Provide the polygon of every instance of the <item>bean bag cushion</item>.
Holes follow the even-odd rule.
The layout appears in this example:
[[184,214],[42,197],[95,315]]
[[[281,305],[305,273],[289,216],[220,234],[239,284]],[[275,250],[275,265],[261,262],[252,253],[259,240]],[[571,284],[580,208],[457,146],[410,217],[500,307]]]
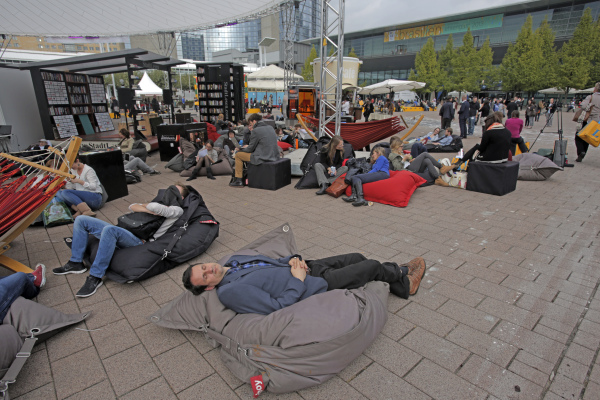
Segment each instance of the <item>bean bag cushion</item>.
[[286,142],[278,141],[278,143],[277,143],[280,148],[285,151],[285,150],[289,150],[292,146],[291,144]]
[[[234,375],[249,384],[252,378],[259,376],[266,390],[275,393],[285,393],[317,385],[336,375],[355,359],[374,341],[387,320],[387,300],[389,286],[382,282],[371,282],[364,287],[352,290],[334,290],[312,296],[300,302],[265,316],[256,314],[237,314],[223,306],[214,290],[195,296],[188,292],[184,293],[150,317],[151,321],[160,326],[173,329],[184,329],[204,332],[212,347],[220,347],[221,358]],[[292,231],[287,223],[234,254],[263,254],[273,258],[296,253],[296,246]],[[232,255],[228,255],[219,261],[224,262]]]
[[216,127],[212,124],[207,122],[206,124],[207,126],[207,134],[208,138],[214,142],[218,139],[220,135],[217,132],[217,131]]
[[24,341],[19,335],[15,328],[10,325],[2,324],[0,327],[0,341],[2,344],[0,347],[0,379],[3,377],[14,360],[18,352],[19,352]]
[[548,179],[557,171],[562,171],[563,169],[546,157],[533,153],[523,153],[525,154],[520,154],[513,157],[513,161],[519,162],[519,169],[518,178],[519,180],[534,181],[542,181]]
[[462,138],[458,135],[452,135],[453,141],[449,144],[451,145],[443,146],[430,144],[426,144],[425,146],[428,152],[432,153],[435,152],[453,152],[458,151],[463,148]]
[[[233,169],[224,150],[221,148],[214,147],[218,154],[218,159],[220,161],[210,167],[214,176],[226,175],[233,175]],[[193,169],[194,171],[195,166],[194,166],[186,170],[181,171],[180,176],[183,177],[187,177],[191,176]],[[202,167],[198,175],[199,176],[206,176],[206,168]]]
[[[363,185],[364,200],[400,207],[406,207],[414,191],[420,186],[426,183],[427,180],[409,171],[390,171],[390,178],[376,182],[368,183]],[[350,185],[346,190],[346,195],[350,197],[352,189]]]

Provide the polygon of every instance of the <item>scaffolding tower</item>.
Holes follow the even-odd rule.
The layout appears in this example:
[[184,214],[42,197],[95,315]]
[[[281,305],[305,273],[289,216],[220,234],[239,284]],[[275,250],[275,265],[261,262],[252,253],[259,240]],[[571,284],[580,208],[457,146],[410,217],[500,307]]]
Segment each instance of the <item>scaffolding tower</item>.
[[284,68],[284,91],[286,91],[290,82],[293,81],[293,77],[295,73],[294,52],[294,45],[297,38],[298,23],[297,19],[300,17],[299,8],[300,0],[290,0],[282,4],[283,23],[284,35],[283,70]]

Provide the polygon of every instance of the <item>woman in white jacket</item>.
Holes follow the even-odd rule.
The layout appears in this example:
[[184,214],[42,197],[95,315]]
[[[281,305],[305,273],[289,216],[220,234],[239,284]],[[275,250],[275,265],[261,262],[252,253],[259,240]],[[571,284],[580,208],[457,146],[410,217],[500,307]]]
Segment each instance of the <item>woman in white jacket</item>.
[[56,198],[64,202],[76,212],[73,216],[76,217],[80,215],[95,216],[96,214],[91,210],[96,210],[100,208],[102,203],[102,188],[99,180],[94,170],[89,166],[76,159],[72,166],[71,173],[75,175],[75,178],[67,180],[65,189],[61,190],[56,194]]

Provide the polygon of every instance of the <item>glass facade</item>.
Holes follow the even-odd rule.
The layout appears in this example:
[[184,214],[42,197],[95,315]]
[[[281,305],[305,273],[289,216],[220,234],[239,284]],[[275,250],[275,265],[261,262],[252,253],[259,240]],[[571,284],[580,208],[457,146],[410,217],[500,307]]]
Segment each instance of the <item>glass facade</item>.
[[[572,2],[568,5],[539,11],[525,12],[514,14],[502,14],[502,21],[501,26],[480,29],[472,28],[471,32],[474,37],[474,45],[479,48],[489,36],[491,46],[502,46],[514,42],[528,15],[532,16],[534,30],[538,28],[546,16],[558,40],[568,40],[572,35],[585,9],[589,7],[591,9],[593,18],[597,18],[600,12],[600,1],[584,2]],[[434,40],[436,52],[446,45],[449,34],[443,34],[443,27],[440,34],[422,37],[414,37],[398,40],[386,40],[392,29],[381,28],[379,33],[373,33],[365,35],[358,32],[345,35],[344,51],[347,55],[353,47],[358,56],[363,60],[371,58],[391,57],[417,53],[431,36]],[[359,84],[365,83],[368,85],[376,83],[386,79],[407,79],[410,69],[389,69],[381,71],[360,71],[358,80]],[[461,32],[454,32],[452,35],[455,47],[461,46],[466,28]],[[460,26],[460,20],[444,23],[447,25]],[[414,31],[421,33],[421,29],[409,29],[395,32]],[[433,29],[434,25],[423,26],[423,32],[427,32],[427,28]],[[489,14],[497,14],[498,10],[489,10]]]
[[[297,20],[295,40],[300,41],[315,38],[320,36],[320,0],[305,0],[299,4],[296,16]],[[284,40],[284,36],[285,32],[283,26],[284,17],[280,12],[279,19],[280,40]]]

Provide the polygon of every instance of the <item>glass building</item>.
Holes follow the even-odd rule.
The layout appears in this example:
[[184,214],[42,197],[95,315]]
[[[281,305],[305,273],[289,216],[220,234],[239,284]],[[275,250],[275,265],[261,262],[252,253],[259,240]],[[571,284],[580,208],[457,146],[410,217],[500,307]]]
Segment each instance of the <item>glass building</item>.
[[[391,26],[345,34],[344,51],[346,55],[353,49],[363,62],[358,80],[359,84],[372,84],[388,79],[407,79],[410,71],[414,66],[415,55],[431,36],[434,40],[436,50],[440,50],[446,43],[449,35],[452,34],[455,47],[460,47],[465,33],[470,28],[476,47],[480,47],[488,36],[494,53],[494,64],[500,64],[510,43],[515,42],[519,32],[528,15],[532,15],[534,31],[546,17],[555,34],[557,48],[570,39],[585,9],[589,7],[595,20],[600,12],[600,1],[566,0],[540,0],[524,3],[499,7],[397,26]],[[314,45],[319,42],[313,40]]]

